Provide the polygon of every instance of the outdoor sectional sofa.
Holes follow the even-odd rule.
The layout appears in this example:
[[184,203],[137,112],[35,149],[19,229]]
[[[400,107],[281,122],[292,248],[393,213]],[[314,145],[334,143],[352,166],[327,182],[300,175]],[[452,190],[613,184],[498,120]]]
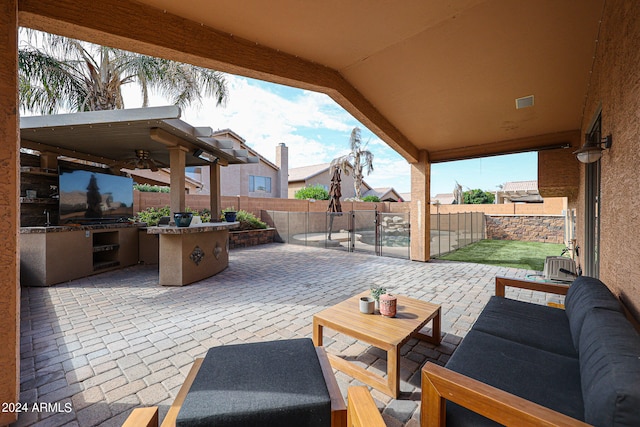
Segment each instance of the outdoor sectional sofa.
[[[422,426],[479,426],[502,424],[509,425],[563,425],[640,426],[640,337],[633,324],[627,318],[619,301],[600,280],[580,276],[569,286],[496,278],[496,296],[492,297],[444,368],[428,362],[422,370]],[[564,309],[518,301],[504,297],[505,285],[566,295]]]

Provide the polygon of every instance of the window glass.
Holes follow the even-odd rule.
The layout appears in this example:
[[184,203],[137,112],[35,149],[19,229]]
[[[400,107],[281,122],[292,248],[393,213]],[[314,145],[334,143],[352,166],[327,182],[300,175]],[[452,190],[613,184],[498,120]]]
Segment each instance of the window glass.
[[249,192],[262,192],[271,193],[271,178],[262,176],[249,176]]

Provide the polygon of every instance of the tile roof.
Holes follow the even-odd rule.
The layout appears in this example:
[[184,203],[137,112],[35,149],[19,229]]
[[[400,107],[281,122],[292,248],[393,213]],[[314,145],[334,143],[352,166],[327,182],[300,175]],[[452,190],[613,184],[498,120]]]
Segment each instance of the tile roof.
[[329,169],[331,163],[325,163],[319,164],[306,166],[295,168],[289,168],[289,182],[303,181],[309,178],[325,171]]
[[507,192],[516,192],[521,191],[532,192],[537,192],[538,188],[538,184],[537,180],[532,180],[528,181],[523,181],[505,182],[504,187],[503,185],[502,191]]
[[439,202],[441,204],[452,204],[455,200],[453,193],[440,193],[435,195],[435,196],[431,198],[431,203]]

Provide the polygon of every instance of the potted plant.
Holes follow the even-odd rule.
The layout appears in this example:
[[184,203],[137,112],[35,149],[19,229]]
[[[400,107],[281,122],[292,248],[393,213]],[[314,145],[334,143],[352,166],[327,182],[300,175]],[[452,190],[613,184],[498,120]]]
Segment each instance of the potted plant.
[[372,286],[370,289],[371,295],[372,297],[375,301],[375,308],[379,310],[379,302],[380,296],[386,293],[387,291],[385,287],[379,286]]
[[237,212],[234,207],[229,207],[222,210],[222,213],[226,222],[235,222],[236,220],[236,216]]

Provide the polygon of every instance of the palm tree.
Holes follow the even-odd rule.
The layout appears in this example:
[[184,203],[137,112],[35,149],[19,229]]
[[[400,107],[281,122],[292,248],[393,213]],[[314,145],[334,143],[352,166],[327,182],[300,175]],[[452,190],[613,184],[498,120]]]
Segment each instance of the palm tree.
[[42,114],[53,114],[61,110],[74,111],[85,111],[119,109],[124,108],[122,89],[124,85],[136,82],[140,87],[144,107],[148,106],[149,90],[155,90],[169,99],[171,103],[183,107],[202,100],[203,95],[215,97],[218,105],[224,104],[228,96],[226,83],[223,73],[191,65],[92,44],[51,34],[47,34],[31,30],[23,30],[24,39],[19,50],[19,84],[21,109],[25,111],[36,111]]
[[361,187],[363,179],[363,170],[366,170],[367,175],[373,171],[373,153],[366,149],[367,143],[363,144],[362,142],[360,129],[356,126],[351,133],[349,144],[350,144],[350,153],[335,159],[331,162],[331,172],[335,167],[339,167],[344,171],[345,175],[349,175],[349,169],[352,168],[353,172],[355,196],[357,200],[361,200]]

